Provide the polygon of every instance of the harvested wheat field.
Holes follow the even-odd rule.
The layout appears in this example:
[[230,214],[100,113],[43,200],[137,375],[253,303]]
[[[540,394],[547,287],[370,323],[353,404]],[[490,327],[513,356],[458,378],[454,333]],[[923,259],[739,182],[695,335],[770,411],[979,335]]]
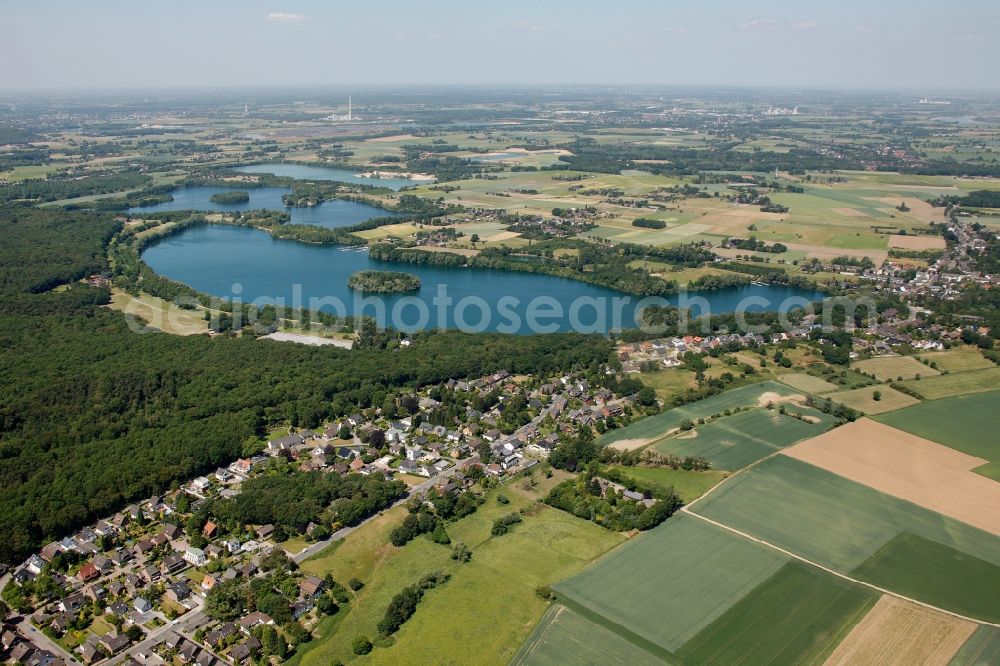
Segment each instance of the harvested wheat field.
[[889,236],[889,247],[913,250],[927,250],[946,249],[945,238],[938,236],[928,236],[904,235],[894,234]]
[[845,207],[839,208],[832,208],[831,211],[840,215],[848,217],[865,218],[872,217],[867,213],[853,208]]
[[946,665],[979,625],[885,594],[852,630],[825,662],[825,666],[842,666],[850,664],[874,664],[908,666],[912,664],[935,665]]
[[493,242],[498,242],[515,238],[519,237],[519,234],[517,232],[505,231],[501,231],[490,236],[485,239],[486,241]]
[[371,138],[364,141],[368,142],[375,143],[380,143],[415,140],[417,137],[412,134],[399,134],[397,135]]
[[868,419],[862,419],[830,431],[784,450],[784,454],[864,485],[955,519],[996,535],[1000,535],[1000,483],[970,471],[987,461]]

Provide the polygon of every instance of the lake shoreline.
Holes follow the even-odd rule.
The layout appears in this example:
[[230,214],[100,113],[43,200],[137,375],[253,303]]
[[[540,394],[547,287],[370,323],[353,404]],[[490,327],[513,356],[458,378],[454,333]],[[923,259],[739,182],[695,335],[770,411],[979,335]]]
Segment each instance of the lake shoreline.
[[[408,332],[437,328],[526,334],[573,331],[605,334],[617,330],[642,328],[637,324],[636,313],[649,305],[692,307],[692,315],[734,312],[749,302],[748,312],[777,311],[821,300],[822,294],[793,287],[751,286],[688,294],[639,297],[566,277],[489,268],[412,265],[407,268],[422,281],[419,291],[403,294],[367,295],[353,293],[346,285],[349,275],[360,270],[394,270],[399,263],[374,260],[363,247],[349,252],[346,247],[279,240],[250,226],[205,224],[190,226],[161,238],[151,239],[141,253],[142,260],[159,275],[213,297],[250,304],[279,302],[289,307],[316,310],[347,316],[371,316],[380,324]],[[532,329],[530,318],[546,320]]]

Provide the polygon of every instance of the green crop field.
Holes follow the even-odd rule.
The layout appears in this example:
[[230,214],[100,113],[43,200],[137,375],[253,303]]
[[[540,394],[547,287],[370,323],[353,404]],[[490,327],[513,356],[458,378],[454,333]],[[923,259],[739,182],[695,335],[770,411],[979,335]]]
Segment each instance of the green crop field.
[[908,532],[903,532],[891,540],[853,572],[854,577],[865,580],[915,599],[977,619],[992,622],[1000,622],[1000,566]]
[[[431,570],[444,570],[452,575],[451,580],[428,593],[405,625],[394,636],[393,644],[377,647],[369,658],[380,663],[418,664],[439,662],[442,653],[461,664],[493,663],[509,659],[544,613],[548,604],[535,594],[536,587],[553,583],[581,570],[589,562],[623,541],[622,536],[565,512],[535,503],[551,486],[568,475],[558,473],[551,479],[540,479],[537,488],[528,492],[517,481],[492,490],[477,512],[447,527],[451,540],[465,542],[473,552],[471,561],[462,565],[450,559],[451,547],[437,545],[422,535],[399,549],[388,544],[388,532],[406,516],[402,506],[385,514],[351,534],[337,548],[302,563],[303,571],[321,576],[328,572],[341,582],[357,577],[366,584],[341,612],[320,622],[319,637],[299,650],[293,664],[327,664],[354,659],[350,643],[357,634],[375,638],[376,627],[393,595]],[[490,535],[491,523],[498,515],[523,508],[529,509],[523,521],[499,538]],[[495,496],[502,491],[509,499],[509,504],[498,504]],[[464,609],[462,622],[453,622],[455,608]]]
[[642,439],[653,440],[664,436],[670,430],[677,427],[685,419],[703,418],[722,413],[727,409],[757,405],[762,394],[772,392],[782,396],[788,396],[796,393],[792,388],[773,381],[766,381],[733,389],[697,402],[666,410],[662,413],[639,420],[625,427],[604,433],[597,441],[599,445],[607,445],[615,442],[633,439]]
[[1000,384],[1000,366],[986,369],[955,373],[944,374],[925,379],[904,381],[902,385],[930,400],[954,396],[995,390]]
[[581,608],[621,635],[634,636],[633,642],[658,646],[661,650],[674,651],[780,568],[787,559],[780,554],[687,515],[677,514],[659,527],[643,534],[597,561],[582,572],[554,586],[559,599],[571,608]]
[[[996,536],[795,459],[778,455],[731,479],[691,507],[692,511],[744,532],[818,563],[844,573],[856,570],[889,541],[902,532],[910,532],[1000,567],[1000,537]],[[916,579],[911,582],[917,599],[933,593],[933,583]],[[963,594],[976,595],[978,591],[974,587],[961,589]]]
[[[903,408],[919,403],[918,399],[896,390],[886,385],[878,385],[826,394],[823,397],[866,414],[878,414]],[[880,399],[876,401],[874,397],[876,390],[880,395]],[[920,380],[916,383],[922,383],[926,380]]]
[[949,666],[983,666],[1000,663],[1000,629],[981,625],[965,643],[950,661]]
[[603,664],[627,666],[658,666],[664,662],[600,624],[589,621],[580,614],[558,604],[553,604],[531,635],[511,661],[509,666],[561,666],[568,663],[583,664]]
[[877,379],[883,381],[899,379],[911,379],[918,375],[924,377],[938,375],[939,371],[925,365],[913,357],[905,356],[884,356],[858,361],[852,364],[852,368],[870,374],[874,374]]
[[708,459],[715,469],[735,471],[796,442],[818,435],[826,431],[831,426],[830,419],[823,420],[821,412],[792,405],[790,411],[807,414],[821,421],[814,425],[776,411],[758,408],[718,419],[685,432],[662,439],[653,445],[653,449],[661,453],[679,456],[694,456]]
[[802,373],[787,373],[779,376],[778,379],[782,382],[793,388],[798,390],[816,394],[838,390],[838,386],[821,378]]
[[994,367],[993,363],[982,356],[976,347],[963,347],[946,351],[919,354],[919,358],[935,363],[939,371],[958,372]]
[[756,588],[686,644],[680,652],[686,663],[707,664],[764,664],[821,663],[873,606],[878,597],[876,593],[862,586],[845,581],[813,567],[797,562],[789,562],[769,579]]
[[989,460],[992,464],[975,469],[980,473],[1000,481],[1000,441],[997,437],[994,415],[1000,412],[1000,392],[994,391],[929,401],[895,412],[878,416],[876,420],[909,433],[925,438],[974,456]]
[[631,478],[641,485],[646,486],[665,492],[672,487],[685,503],[692,501],[703,494],[726,476],[724,472],[716,470],[698,471],[680,470],[662,467],[658,468],[648,467],[629,467],[621,465],[611,465],[614,469],[624,476]]

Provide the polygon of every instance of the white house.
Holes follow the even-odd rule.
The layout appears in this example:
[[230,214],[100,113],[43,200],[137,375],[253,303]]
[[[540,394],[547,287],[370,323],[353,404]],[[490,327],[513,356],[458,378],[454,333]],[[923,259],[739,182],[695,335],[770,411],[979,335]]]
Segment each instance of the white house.
[[188,547],[183,556],[185,560],[194,566],[202,566],[208,561],[205,553],[202,549],[193,547]]

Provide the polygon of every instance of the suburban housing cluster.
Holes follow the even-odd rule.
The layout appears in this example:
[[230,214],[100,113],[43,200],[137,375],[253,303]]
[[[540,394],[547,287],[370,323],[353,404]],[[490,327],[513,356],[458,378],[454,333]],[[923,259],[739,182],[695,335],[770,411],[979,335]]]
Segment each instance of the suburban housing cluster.
[[[264,576],[276,554],[285,557],[273,524],[247,525],[241,535],[228,533],[210,519],[194,534],[182,525],[203,502],[238,497],[243,483],[266,470],[271,458],[283,458],[304,472],[371,475],[408,479],[409,496],[461,492],[477,479],[507,477],[533,467],[557,445],[561,434],[608,423],[609,419],[627,420],[637,413],[635,396],[620,396],[575,374],[549,379],[498,373],[471,381],[454,380],[401,399],[397,414],[373,408],[315,430],[301,430],[268,440],[262,452],[193,479],[172,493],[149,498],[48,545],[8,573],[4,580],[21,598],[23,619],[2,631],[3,658],[25,664],[101,663],[116,664],[239,664],[253,659],[262,648],[254,628],[275,624],[266,614],[255,611],[229,622],[214,621],[205,607],[212,588],[227,581]],[[289,600],[291,617],[308,630],[318,621],[317,600],[328,591],[329,582],[294,571],[298,595]],[[338,536],[311,523],[300,539],[313,544],[290,556],[296,562],[320,550]]]

